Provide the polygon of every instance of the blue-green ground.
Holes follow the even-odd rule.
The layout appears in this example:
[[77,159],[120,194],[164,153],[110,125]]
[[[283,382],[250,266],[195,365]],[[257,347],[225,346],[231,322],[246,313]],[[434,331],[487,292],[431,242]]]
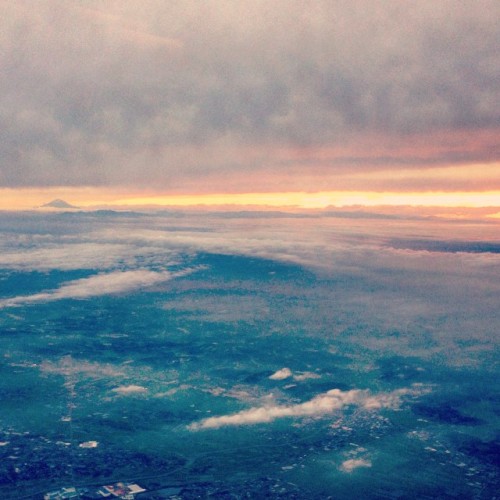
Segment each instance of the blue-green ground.
[[[498,355],[500,268],[498,224],[379,218],[301,217],[235,214],[30,214],[0,215],[0,491],[3,498],[41,498],[42,492],[66,486],[100,485],[120,480],[136,480],[150,491],[150,498],[168,498],[173,491],[181,498],[496,498],[499,487],[499,428]],[[94,441],[98,444],[88,449],[79,445]]]

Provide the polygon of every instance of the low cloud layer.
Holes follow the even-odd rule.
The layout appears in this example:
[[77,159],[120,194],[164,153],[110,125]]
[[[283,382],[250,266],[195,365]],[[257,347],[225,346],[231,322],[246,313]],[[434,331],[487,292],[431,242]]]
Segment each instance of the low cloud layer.
[[498,159],[498,87],[500,7],[494,0],[439,1],[423,0],[409,4],[398,0],[289,2],[260,0],[238,5],[229,0],[167,2],[124,0],[118,3],[19,0],[0,4],[1,74],[0,78],[1,186],[101,185],[144,186],[166,191],[221,191],[322,186],[325,178],[332,182],[341,174],[439,165],[485,163]]
[[[116,266],[120,262],[126,261],[128,263],[133,262],[134,254],[140,253],[131,246],[115,244],[109,244],[105,242],[81,243],[66,244],[55,241],[49,241],[37,248],[19,249],[3,251],[0,255],[0,268],[28,271],[29,270],[48,271],[53,269],[66,270],[91,269],[104,269]],[[147,248],[143,250],[147,255]]]
[[131,291],[151,286],[158,283],[167,281],[173,278],[175,274],[167,272],[156,272],[145,270],[135,270],[131,271],[118,271],[110,273],[96,275],[91,277],[67,282],[63,284],[57,289],[32,295],[20,296],[0,301],[0,308],[11,307],[41,302],[46,302],[63,299],[84,299],[97,296],[117,294]]
[[356,406],[368,410],[374,410],[382,408],[397,408],[403,397],[418,394],[422,389],[414,389],[401,389],[388,393],[371,394],[368,390],[355,390],[343,391],[339,389],[333,389],[323,394],[316,396],[310,400],[303,403],[291,405],[272,405],[251,408],[234,414],[211,417],[189,425],[190,430],[213,429],[228,426],[248,425],[271,422],[278,419],[287,418],[319,417],[339,411],[348,406]]

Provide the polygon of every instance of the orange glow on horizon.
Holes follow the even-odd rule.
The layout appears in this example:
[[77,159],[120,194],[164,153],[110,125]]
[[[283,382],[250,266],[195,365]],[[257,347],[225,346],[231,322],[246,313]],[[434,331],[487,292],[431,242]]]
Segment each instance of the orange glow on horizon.
[[459,207],[468,208],[491,207],[500,207],[500,191],[468,192],[387,192],[353,191],[293,192],[208,194],[179,194],[169,195],[129,193],[125,189],[119,190],[108,188],[59,188],[21,189],[0,189],[0,210],[28,210],[33,209],[56,198],[61,198],[68,202],[81,208],[118,207],[137,207],[160,206],[164,207],[217,206],[231,205],[242,206],[283,207],[309,209],[321,209],[329,206],[342,207],[357,205],[371,207],[384,205],[393,206]]
[[456,206],[470,208],[493,206],[500,206],[500,191],[478,192],[465,193],[461,192],[418,192],[412,193],[370,192],[327,191],[314,193],[299,192],[269,193],[217,194],[157,196],[125,198],[114,201],[115,205],[140,206],[154,205],[165,206],[189,206],[204,205],[208,206],[233,205],[284,207],[295,207],[307,209],[319,209],[331,206],[342,207],[355,205],[370,206],[390,205],[395,206],[401,205],[420,206],[452,207]]

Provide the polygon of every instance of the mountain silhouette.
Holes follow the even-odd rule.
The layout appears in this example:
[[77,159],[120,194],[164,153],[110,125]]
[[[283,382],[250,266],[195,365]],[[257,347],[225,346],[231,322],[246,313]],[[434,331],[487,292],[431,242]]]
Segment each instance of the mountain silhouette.
[[42,204],[40,208],[49,208],[70,209],[79,208],[73,205],[72,205],[65,201],[61,199],[55,199],[43,205]]

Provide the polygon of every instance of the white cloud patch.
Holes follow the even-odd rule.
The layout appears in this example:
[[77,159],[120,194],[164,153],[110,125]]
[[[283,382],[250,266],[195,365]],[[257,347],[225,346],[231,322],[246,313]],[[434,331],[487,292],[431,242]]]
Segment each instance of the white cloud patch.
[[60,288],[46,292],[24,296],[20,296],[0,301],[0,308],[11,307],[34,303],[52,301],[62,299],[84,299],[97,296],[117,294],[148,287],[158,283],[167,281],[175,277],[185,274],[190,271],[185,271],[173,273],[167,271],[161,272],[157,272],[146,270],[132,270],[130,271],[118,271],[96,275],[86,278],[70,281],[62,284]]
[[360,458],[358,459],[349,459],[344,461],[339,468],[341,471],[349,473],[354,471],[354,469],[371,467],[372,465],[371,461],[370,461],[366,459]]
[[120,395],[131,395],[147,393],[148,389],[142,386],[131,384],[133,385],[121,386],[117,387],[111,390],[114,392]]
[[283,380],[288,378],[292,376],[292,373],[290,369],[285,367],[277,371],[269,377],[269,379],[274,380]]
[[262,423],[268,423],[281,418],[299,417],[319,417],[333,413],[342,409],[347,406],[357,406],[366,410],[373,410],[383,408],[397,408],[401,402],[401,398],[406,395],[414,395],[422,393],[422,387],[416,387],[409,389],[400,389],[388,393],[372,394],[367,390],[355,390],[343,391],[339,389],[333,389],[317,396],[306,402],[292,405],[270,405],[252,408],[230,415],[225,415],[208,418],[190,425],[189,429],[193,430],[208,429],[215,429],[226,426],[248,425]]
[[293,373],[289,368],[285,367],[270,375],[268,379],[275,380],[284,380],[292,377],[296,381],[302,381],[310,379],[317,379],[322,377],[316,373],[310,372],[305,372]]

